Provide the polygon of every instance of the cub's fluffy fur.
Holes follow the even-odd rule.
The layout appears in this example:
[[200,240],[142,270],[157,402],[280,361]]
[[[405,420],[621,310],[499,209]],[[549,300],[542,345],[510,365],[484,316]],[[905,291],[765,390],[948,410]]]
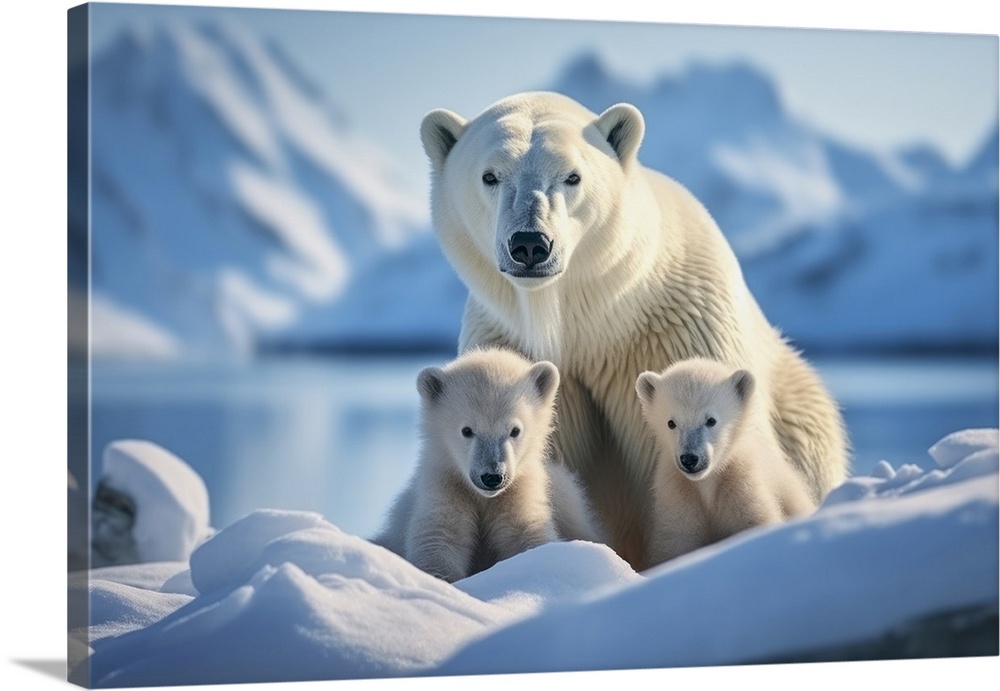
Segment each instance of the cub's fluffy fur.
[[396,552],[421,569],[452,583],[523,551],[557,539],[583,539],[601,541],[582,491],[570,471],[550,460],[548,440],[553,424],[559,371],[547,361],[534,364],[512,352],[497,348],[471,351],[443,368],[429,367],[419,373],[417,383],[421,398],[422,448],[417,467],[407,489],[396,499],[383,532],[373,541]]
[[768,420],[755,395],[755,378],[748,370],[738,370],[715,361],[697,358],[679,362],[660,373],[645,372],[637,378],[636,388],[647,424],[656,439],[659,452],[654,473],[654,526],[649,552],[656,564],[757,525],[779,522],[815,510],[815,504],[801,475],[793,469],[771,434],[766,433]]

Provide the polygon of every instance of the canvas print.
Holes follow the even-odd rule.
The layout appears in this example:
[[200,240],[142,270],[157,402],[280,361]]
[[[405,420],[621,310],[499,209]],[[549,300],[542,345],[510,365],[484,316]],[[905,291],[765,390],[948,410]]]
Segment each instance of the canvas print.
[[69,10],[69,261],[68,646],[70,682],[96,688],[984,656],[998,655],[998,37],[95,3]]

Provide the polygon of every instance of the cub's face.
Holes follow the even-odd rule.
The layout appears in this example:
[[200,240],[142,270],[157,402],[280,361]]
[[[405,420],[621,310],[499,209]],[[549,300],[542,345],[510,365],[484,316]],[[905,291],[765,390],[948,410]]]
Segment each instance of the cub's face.
[[681,361],[662,373],[645,372],[637,379],[636,390],[641,402],[644,416],[662,451],[661,461],[674,463],[682,474],[692,480],[702,480],[719,471],[727,460],[730,446],[742,423],[748,400],[755,384],[752,375],[744,370],[735,371],[720,364],[704,360]]
[[494,497],[509,488],[527,463],[538,462],[545,453],[553,418],[554,403],[559,380],[558,370],[549,362],[531,364],[523,360],[518,370],[485,367],[479,362],[464,362],[460,359],[443,369],[434,367],[423,370],[418,377],[418,389],[421,395],[424,432],[444,447],[447,458],[442,460],[467,481],[473,490],[485,497]]
[[527,94],[500,101],[470,123],[450,111],[436,110],[426,116],[421,129],[424,146],[435,168],[434,213],[453,214],[465,231],[465,237],[442,243],[449,255],[470,251],[517,287],[531,290],[551,284],[566,273],[578,248],[590,246],[596,254],[601,243],[612,241],[599,232],[616,208],[627,167],[633,164],[644,129],[641,113],[631,105],[615,105],[598,118],[567,98],[548,94]]

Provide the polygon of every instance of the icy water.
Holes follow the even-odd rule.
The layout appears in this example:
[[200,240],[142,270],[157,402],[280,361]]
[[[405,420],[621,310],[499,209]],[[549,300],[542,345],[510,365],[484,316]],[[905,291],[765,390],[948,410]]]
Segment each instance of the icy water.
[[[398,358],[351,358],[267,360],[242,365],[150,364],[96,363],[92,371],[92,454],[95,478],[99,473],[102,449],[113,439],[140,438],[156,441],[184,459],[204,477],[211,496],[213,525],[220,528],[256,508],[316,510],[347,532],[369,537],[376,531],[389,504],[408,478],[418,450],[416,374],[424,365],[441,364],[446,358],[429,356]],[[824,360],[816,363],[843,409],[854,449],[854,473],[865,474],[882,458],[897,466],[905,462],[931,467],[925,450],[943,435],[962,428],[998,426],[998,368],[996,359],[878,359]]]

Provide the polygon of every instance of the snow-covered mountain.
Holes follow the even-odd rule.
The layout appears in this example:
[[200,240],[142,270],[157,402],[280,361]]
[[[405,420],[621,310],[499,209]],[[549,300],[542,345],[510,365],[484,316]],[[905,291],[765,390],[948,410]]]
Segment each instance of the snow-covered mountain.
[[[108,333],[127,334],[127,324],[143,324],[142,342],[171,343],[170,352],[330,347],[361,348],[449,347],[456,342],[465,291],[428,231],[427,201],[408,191],[423,170],[402,172],[390,157],[352,132],[347,114],[333,106],[279,48],[232,27],[137,27],[93,61],[91,76],[92,132],[92,264],[94,297]],[[998,195],[997,132],[992,132],[966,166],[954,170],[933,147],[917,146],[889,154],[868,153],[836,140],[790,114],[771,78],[748,65],[694,66],[645,86],[612,74],[590,53],[573,60],[549,88],[563,92],[597,112],[618,101],[631,101],[643,111],[648,127],[640,159],[686,184],[714,215],[740,256],[748,282],[768,316],[802,347],[848,349],[995,347],[997,340]],[[86,243],[71,244],[71,266],[76,266]]]
[[234,26],[177,26],[136,26],[93,60],[90,71],[92,166],[92,277],[95,302],[115,305],[123,314],[140,315],[193,353],[251,349],[263,336],[294,334],[305,313],[342,299],[350,282],[370,265],[427,230],[427,205],[390,157],[352,131],[346,116],[329,103],[273,44],[263,42]]
[[553,86],[597,112],[617,101],[630,101],[641,109],[648,125],[640,156],[641,161],[683,182],[707,206],[735,247],[752,291],[769,317],[797,342],[812,349],[937,349],[996,346],[998,327],[998,141],[995,129],[964,168],[953,169],[936,150],[923,145],[880,156],[843,144],[796,118],[787,111],[773,82],[760,71],[742,64],[713,67],[695,64],[679,75],[664,76],[648,87],[639,87],[610,74],[592,54],[571,62]]

